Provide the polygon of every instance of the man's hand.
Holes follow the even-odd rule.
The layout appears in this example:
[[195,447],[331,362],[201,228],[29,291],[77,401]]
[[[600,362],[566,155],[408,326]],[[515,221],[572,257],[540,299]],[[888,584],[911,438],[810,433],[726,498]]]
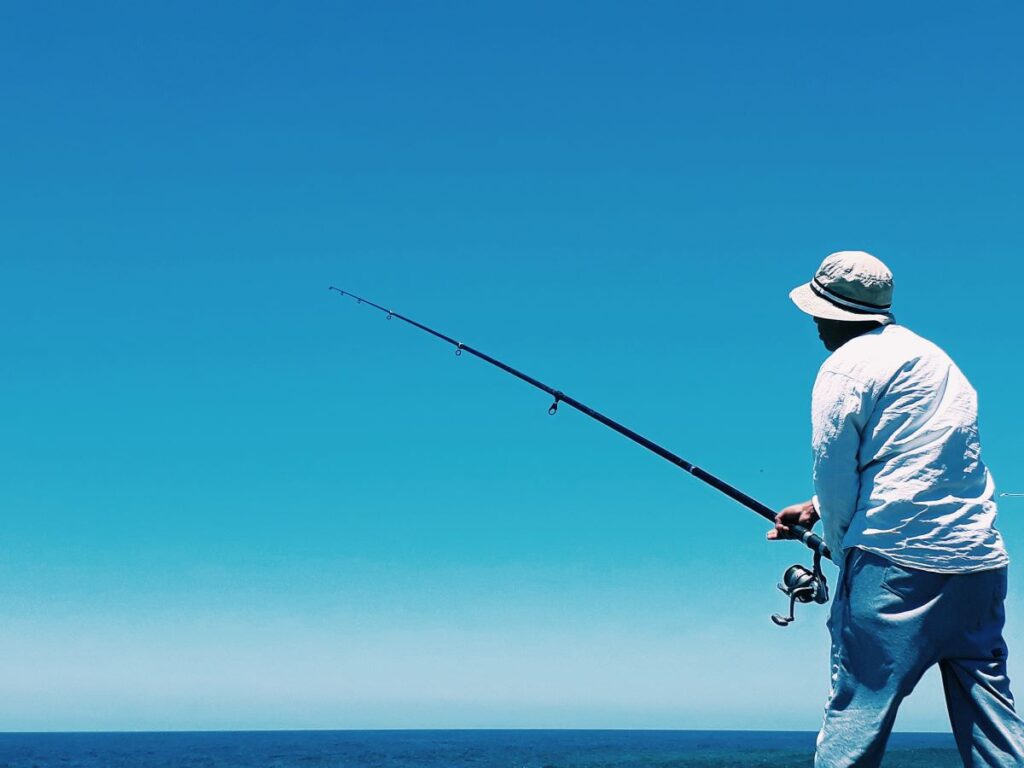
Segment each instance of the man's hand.
[[789,525],[798,524],[810,530],[820,518],[814,507],[812,501],[808,501],[788,506],[775,516],[775,528],[766,533],[766,538],[770,540],[781,540],[789,537],[790,530]]

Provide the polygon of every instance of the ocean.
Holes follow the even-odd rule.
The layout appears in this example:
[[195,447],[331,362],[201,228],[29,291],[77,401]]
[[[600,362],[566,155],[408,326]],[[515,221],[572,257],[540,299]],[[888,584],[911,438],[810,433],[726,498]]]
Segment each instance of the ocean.
[[[379,730],[369,731],[166,732],[161,733],[0,733],[0,768],[274,768],[504,768],[728,768],[798,768],[811,766],[815,734],[804,732],[717,731],[518,730]],[[884,765],[888,768],[957,768],[961,765],[950,734],[894,734]]]

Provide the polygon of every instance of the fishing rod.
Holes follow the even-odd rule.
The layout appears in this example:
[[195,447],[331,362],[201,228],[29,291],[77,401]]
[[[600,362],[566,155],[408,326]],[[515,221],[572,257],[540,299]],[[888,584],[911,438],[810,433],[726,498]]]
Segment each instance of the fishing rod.
[[[385,313],[388,320],[396,318],[455,347],[455,354],[459,356],[466,352],[504,371],[553,397],[553,401],[548,410],[549,415],[555,416],[562,402],[635,442],[743,505],[774,524],[776,515],[774,510],[721,479],[625,426],[593,409],[572,397],[464,343],[379,304],[331,285],[329,290]],[[812,570],[798,564],[787,569],[778,588],[790,598],[789,617],[773,614],[772,620],[780,626],[786,626],[794,620],[795,602],[825,604],[828,599],[827,581],[821,568],[821,558],[834,559],[822,538],[804,526],[793,524],[788,526],[791,538],[800,541],[815,553]]]

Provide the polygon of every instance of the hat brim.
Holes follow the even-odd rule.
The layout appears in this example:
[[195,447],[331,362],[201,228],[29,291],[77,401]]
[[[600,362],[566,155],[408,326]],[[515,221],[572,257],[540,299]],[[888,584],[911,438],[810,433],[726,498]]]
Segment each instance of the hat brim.
[[866,314],[845,309],[835,305],[813,292],[809,283],[798,286],[788,294],[796,306],[802,311],[809,315],[825,319],[860,322],[869,321],[875,321],[885,324],[892,323],[894,319],[891,314]]

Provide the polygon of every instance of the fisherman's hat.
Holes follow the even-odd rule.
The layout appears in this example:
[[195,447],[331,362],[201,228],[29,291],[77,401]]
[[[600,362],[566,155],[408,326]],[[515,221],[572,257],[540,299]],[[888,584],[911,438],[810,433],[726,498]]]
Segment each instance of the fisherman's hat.
[[891,272],[885,264],[872,255],[862,251],[841,251],[829,255],[824,260],[811,281],[792,290],[789,295],[798,308],[804,312],[815,317],[843,321],[875,321],[885,324],[893,322],[892,310],[893,278]]

